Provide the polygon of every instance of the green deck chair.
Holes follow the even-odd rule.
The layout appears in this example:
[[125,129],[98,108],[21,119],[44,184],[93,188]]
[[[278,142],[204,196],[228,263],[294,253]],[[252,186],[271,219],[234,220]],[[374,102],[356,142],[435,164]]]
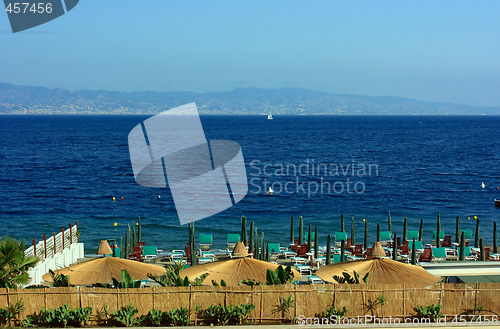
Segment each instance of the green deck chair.
[[143,249],[143,254],[144,258],[156,258],[157,256],[157,247],[155,246],[144,246]]
[[447,255],[446,254],[446,249],[445,247],[442,247],[438,248],[432,248],[432,258],[436,260],[442,260],[446,259]]
[[232,251],[234,248],[236,244],[236,243],[240,241],[240,234],[227,234],[227,247],[229,251]]
[[200,250],[205,251],[207,251],[211,249],[213,239],[211,234],[200,234],[199,240],[199,244]]
[[269,243],[268,245],[269,251],[270,253],[277,254],[281,253],[280,246],[280,244],[278,243]]
[[417,230],[408,230],[407,233],[407,240],[411,242],[414,237],[416,241],[417,240],[419,239],[419,231]]
[[[416,239],[415,244],[416,249],[423,249],[422,241],[418,240],[417,241]],[[410,240],[408,241],[409,245],[409,251],[411,251],[413,247],[413,240]]]

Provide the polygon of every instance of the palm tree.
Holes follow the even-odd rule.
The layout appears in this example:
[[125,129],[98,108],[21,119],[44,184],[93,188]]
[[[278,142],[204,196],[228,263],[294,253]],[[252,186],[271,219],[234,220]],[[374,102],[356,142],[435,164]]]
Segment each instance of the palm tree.
[[19,242],[9,237],[4,237],[0,243],[0,287],[10,288],[14,288],[20,285],[25,285],[29,283],[30,278],[27,272],[28,270],[36,265],[40,258],[33,256],[26,257],[24,253],[25,246],[23,242]]

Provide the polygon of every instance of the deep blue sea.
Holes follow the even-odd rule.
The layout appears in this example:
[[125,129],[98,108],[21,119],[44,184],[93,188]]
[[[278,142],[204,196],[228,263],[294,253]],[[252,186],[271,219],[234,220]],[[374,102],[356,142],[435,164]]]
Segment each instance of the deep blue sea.
[[[418,230],[421,217],[425,223],[425,241],[430,243],[432,232],[436,227],[437,211],[441,213],[443,231],[454,235],[456,215],[461,215],[461,228],[474,230],[475,222],[466,217],[479,216],[482,235],[487,245],[492,243],[492,221],[500,221],[500,208],[494,208],[494,199],[500,195],[500,117],[483,116],[469,117],[443,116],[275,116],[274,120],[267,120],[265,116],[201,116],[207,139],[224,139],[236,141],[241,145],[247,169],[249,193],[241,202],[219,214],[196,222],[196,233],[213,234],[215,249],[226,247],[226,233],[240,233],[240,216],[245,215],[249,223],[253,221],[260,232],[265,232],[266,241],[288,245],[291,214],[295,217],[296,235],[298,231],[298,216],[303,214],[306,228],[309,223],[318,227],[321,246],[326,244],[326,235],[339,230],[341,212],[346,215],[346,228],[350,230],[351,217],[355,219],[357,242],[363,241],[364,218],[368,221],[371,241],[375,239],[377,222],[387,229],[387,212],[391,211],[394,229],[401,236],[404,216],[408,217],[409,229]],[[0,236],[8,235],[25,240],[29,244],[33,238],[40,239],[78,219],[87,252],[96,252],[100,239],[119,239],[125,236],[127,224],[141,217],[143,225],[143,239],[150,245],[156,245],[165,251],[184,247],[188,239],[188,227],[180,225],[169,190],[143,187],[135,183],[129,157],[127,137],[131,129],[144,120],[147,116],[0,116]],[[275,194],[271,196],[265,193],[266,182],[273,185]]]

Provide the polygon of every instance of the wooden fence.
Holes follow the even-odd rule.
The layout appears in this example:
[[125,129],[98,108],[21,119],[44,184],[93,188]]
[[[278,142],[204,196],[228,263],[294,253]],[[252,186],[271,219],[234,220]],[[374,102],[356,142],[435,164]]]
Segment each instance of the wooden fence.
[[131,289],[113,289],[82,287],[31,289],[0,289],[0,307],[4,307],[21,299],[25,302],[25,309],[20,316],[20,320],[38,311],[43,307],[52,309],[68,303],[71,308],[92,306],[94,313],[91,324],[95,324],[95,312],[106,304],[113,311],[130,303],[138,308],[140,316],[153,309],[169,310],[173,308],[186,307],[191,311],[191,321],[197,323],[196,307],[203,309],[212,304],[234,305],[239,304],[252,304],[256,307],[248,317],[256,323],[280,322],[282,318],[281,313],[273,311],[283,298],[290,296],[295,300],[295,307],[290,309],[289,318],[303,316],[311,318],[323,312],[332,305],[338,308],[345,306],[348,310],[347,317],[370,315],[365,305],[383,295],[387,300],[384,306],[376,308],[374,315],[380,317],[406,318],[415,313],[413,308],[438,303],[442,306],[443,314],[449,316],[459,315],[478,306],[489,312],[483,314],[500,314],[499,296],[500,292],[500,283],[452,284],[441,283],[430,287],[419,287],[403,284],[380,285],[376,284],[342,285],[333,284],[311,285],[214,287],[210,286],[192,287],[162,287]]

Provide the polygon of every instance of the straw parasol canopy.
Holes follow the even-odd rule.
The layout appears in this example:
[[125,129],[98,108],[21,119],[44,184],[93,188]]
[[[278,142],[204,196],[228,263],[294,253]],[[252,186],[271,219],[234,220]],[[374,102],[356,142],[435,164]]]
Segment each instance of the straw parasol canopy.
[[247,257],[248,255],[248,253],[245,246],[242,241],[238,241],[233,250],[232,255],[234,257]]
[[376,241],[368,254],[368,258],[381,257],[386,257],[386,253],[381,244],[379,241]]
[[96,254],[99,255],[109,255],[113,252],[112,251],[107,241],[108,240],[101,240],[100,243],[98,250]]
[[[241,280],[251,279],[265,283],[267,281],[266,277],[267,269],[276,270],[279,265],[247,257],[248,254],[242,242],[238,242],[233,251],[233,255],[235,258],[227,260],[214,262],[192,266],[183,270],[180,274],[181,278],[187,276],[192,281],[206,272],[209,274],[203,283],[211,285],[212,280],[219,282],[223,279],[228,286],[236,286]],[[292,269],[294,276],[294,280],[298,280],[301,276],[296,270]]]
[[[70,275],[70,283],[74,285],[91,285],[95,283],[101,283],[105,284],[111,282],[113,278],[120,280],[121,276],[121,272],[124,268],[134,280],[147,279],[147,274],[162,275],[166,272],[165,268],[155,265],[142,263],[136,261],[112,257],[102,257],[74,265],[55,271],[57,274]],[[47,282],[53,282],[49,273],[48,273],[43,276],[43,279]]]
[[[386,258],[382,258],[375,256],[371,256],[374,258],[355,261],[343,262],[329,265],[317,270],[316,275],[326,282],[337,283],[332,277],[336,275],[341,276],[344,271],[352,275],[354,270],[358,273],[360,277],[364,277],[369,271],[369,276],[368,283],[374,283],[378,284],[387,283],[395,284],[400,283],[405,283],[419,285],[430,285],[439,281],[440,277],[434,276],[421,267],[416,265],[411,265],[403,263]],[[379,249],[374,245],[374,249]]]

